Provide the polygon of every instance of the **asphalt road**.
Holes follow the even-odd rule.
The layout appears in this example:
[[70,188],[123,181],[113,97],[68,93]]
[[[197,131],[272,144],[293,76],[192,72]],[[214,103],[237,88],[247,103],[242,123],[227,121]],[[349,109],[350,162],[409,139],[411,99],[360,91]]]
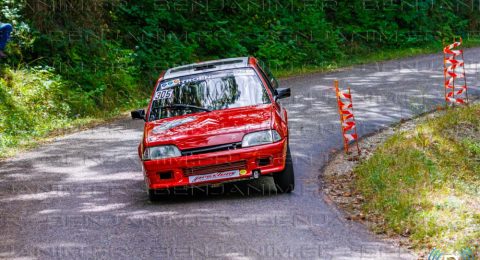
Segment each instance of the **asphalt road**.
[[[227,194],[208,196],[202,193],[193,197],[173,199],[153,204],[148,201],[145,193],[141,170],[135,149],[142,135],[142,121],[123,120],[101,127],[64,136],[36,149],[0,163],[0,258],[53,259],[77,258],[82,259],[191,259],[208,258],[231,259],[273,259],[290,258],[315,259],[410,259],[416,256],[376,237],[359,224],[347,221],[335,207],[325,202],[319,185],[319,170],[325,163],[331,150],[342,148],[338,117],[332,81],[339,78],[342,88],[347,84],[352,87],[354,107],[361,136],[367,134],[398,121],[431,109],[443,102],[442,55],[428,55],[414,58],[360,66],[332,73],[311,75],[281,80],[281,86],[292,88],[293,96],[283,103],[288,107],[291,136],[291,148],[294,158],[297,188],[293,194],[276,195],[270,178],[239,186],[230,186]],[[469,86],[479,86],[480,49],[469,49],[465,54]],[[472,87],[469,94],[479,93],[479,87]]]

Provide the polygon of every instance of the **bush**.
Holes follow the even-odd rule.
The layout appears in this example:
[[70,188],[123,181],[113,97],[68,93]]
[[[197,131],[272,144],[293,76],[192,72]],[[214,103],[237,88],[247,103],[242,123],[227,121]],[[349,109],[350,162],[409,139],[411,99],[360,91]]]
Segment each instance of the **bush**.
[[70,85],[54,72],[52,68],[38,68],[16,70],[8,69],[2,69],[3,78],[0,79],[0,122],[0,150],[10,146],[16,145],[20,137],[32,138],[41,136],[63,124],[67,121],[71,113],[71,106],[65,101],[64,96],[69,90]]

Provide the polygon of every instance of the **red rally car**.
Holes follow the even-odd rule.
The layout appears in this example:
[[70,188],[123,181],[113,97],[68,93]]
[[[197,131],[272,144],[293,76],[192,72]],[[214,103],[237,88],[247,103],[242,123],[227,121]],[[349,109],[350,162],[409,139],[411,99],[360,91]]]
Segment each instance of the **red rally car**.
[[154,89],[147,112],[143,110],[131,111],[132,118],[145,120],[143,139],[137,150],[142,162],[147,191],[151,200],[155,200],[159,190],[170,190],[177,187],[209,185],[258,178],[262,175],[272,175],[278,192],[291,192],[294,188],[294,172],[288,142],[287,110],[276,101],[290,96],[290,88],[278,88],[278,83],[264,64],[253,57],[240,57],[192,64],[169,69],[161,75]]

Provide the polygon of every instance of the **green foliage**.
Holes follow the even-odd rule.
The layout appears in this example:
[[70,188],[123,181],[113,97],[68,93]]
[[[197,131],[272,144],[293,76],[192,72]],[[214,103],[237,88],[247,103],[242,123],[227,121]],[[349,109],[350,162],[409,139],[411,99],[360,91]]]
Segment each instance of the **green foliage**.
[[[14,69],[0,67],[0,112],[0,158],[8,155],[12,152],[9,148],[19,148],[45,136],[54,130],[73,127],[78,124],[88,123],[92,121],[91,117],[107,118],[127,108],[145,105],[145,101],[131,94],[137,91],[132,77],[127,74],[118,74],[100,70],[102,75],[95,74],[90,78],[84,78],[91,81],[92,85],[95,79],[102,81],[104,88],[91,88],[88,92],[76,82],[67,80],[51,67],[36,66],[32,68],[22,68]],[[83,117],[87,120],[77,120]],[[120,86],[123,82],[126,86]],[[100,83],[95,83],[97,87]]]
[[[64,3],[52,0],[43,1],[29,0],[3,0],[1,20],[13,22],[15,27],[14,40],[11,48],[14,55],[9,61],[14,64],[26,62],[32,65],[65,66],[57,72],[85,88],[105,93],[106,86],[91,73],[92,68],[110,67],[110,63],[136,70],[132,76],[143,81],[136,86],[144,84],[151,86],[162,70],[177,65],[210,59],[247,55],[253,55],[266,61],[275,71],[305,67],[330,67],[386,50],[395,50],[423,46],[456,34],[468,37],[468,32],[477,30],[480,19],[477,10],[465,6],[476,6],[471,0],[463,1],[461,6],[455,1],[332,1],[254,1],[248,0],[226,1],[160,1],[156,0],[124,1],[117,0],[106,2],[93,0],[75,1]],[[116,52],[132,51],[133,62],[121,58],[117,60]]]
[[6,148],[17,144],[17,142],[23,138],[34,138],[40,136],[57,127],[68,119],[71,111],[71,106],[65,101],[64,97],[65,93],[69,91],[69,85],[59,76],[54,73],[53,69],[36,67],[38,68],[15,70],[7,69],[3,69],[2,73],[4,77],[0,79],[0,122],[0,152]]
[[265,60],[276,70],[281,70],[306,66],[324,66],[324,63],[341,63],[354,57],[385,50],[392,50],[423,46],[453,35],[461,35],[468,38],[468,32],[476,29],[480,19],[473,9],[461,6],[455,1],[430,2],[422,1],[319,1],[253,1],[243,0],[230,2],[218,1],[199,2],[195,1],[166,1],[145,0],[132,2],[123,2],[116,13],[114,22],[122,35],[130,35],[122,40],[129,47],[137,46],[137,61],[143,72],[150,72],[156,76],[160,70],[173,65],[208,59],[247,55],[253,55]]
[[[7,51],[9,57],[0,69],[0,157],[4,156],[5,151],[49,134],[53,130],[69,127],[81,118],[95,117],[104,118],[137,105],[142,96],[149,92],[139,79],[139,70],[135,65],[133,51],[123,47],[120,43],[98,36],[104,13],[96,17],[88,13],[80,13],[79,17],[71,16],[67,19],[68,14],[47,8],[34,13],[30,8],[37,7],[34,0],[28,6],[26,1],[7,1],[2,8],[3,12],[0,16],[0,21],[11,22],[15,27]],[[97,21],[90,26],[86,22],[84,27],[73,28],[85,22],[88,17]],[[51,19],[41,19],[42,15]]]

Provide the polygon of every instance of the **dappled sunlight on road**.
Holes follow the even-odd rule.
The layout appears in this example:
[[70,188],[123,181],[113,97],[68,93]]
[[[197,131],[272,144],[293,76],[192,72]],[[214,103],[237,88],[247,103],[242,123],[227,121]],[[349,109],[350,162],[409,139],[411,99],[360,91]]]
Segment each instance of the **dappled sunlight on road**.
[[23,194],[3,199],[0,200],[2,202],[23,201],[40,201],[49,199],[65,197],[71,195],[71,194],[67,192],[57,191],[51,191],[49,192],[43,192],[27,194]]

